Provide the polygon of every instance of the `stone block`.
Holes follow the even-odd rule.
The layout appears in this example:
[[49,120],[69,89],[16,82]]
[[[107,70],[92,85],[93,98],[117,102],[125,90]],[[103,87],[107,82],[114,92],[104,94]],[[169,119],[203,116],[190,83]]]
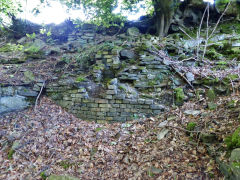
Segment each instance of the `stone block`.
[[139,99],[136,101],[140,104],[145,104],[145,100],[143,99]]
[[131,112],[131,109],[129,108],[127,108],[123,111],[127,112]]
[[122,122],[126,122],[126,117],[116,117],[115,116],[114,121]]
[[114,90],[108,90],[107,89],[106,94],[110,95],[114,95],[118,93]]
[[72,99],[73,98],[67,97],[69,96],[64,96],[63,99],[64,100],[68,101]]
[[115,108],[110,108],[109,111],[112,112],[117,112],[117,109]]
[[99,104],[99,107],[102,108],[111,108],[112,107],[111,104]]
[[156,115],[162,113],[162,111],[160,110],[153,110],[153,114]]
[[85,103],[90,103],[91,102],[90,99],[82,99],[82,102]]
[[104,99],[95,99],[95,102],[101,104],[107,104],[108,102],[108,100]]
[[130,109],[135,106],[132,106],[134,105],[129,104],[127,104],[127,108]]
[[151,109],[156,110],[164,110],[165,108],[165,106],[163,105],[158,104],[154,104],[150,106]]
[[104,58],[107,59],[111,59],[112,60],[113,55],[104,55]]
[[113,117],[115,117],[119,115],[119,113],[117,112],[108,112],[107,115]]
[[106,112],[97,112],[96,114],[97,116],[101,116],[105,117],[106,116]]
[[136,109],[131,109],[131,112],[136,113],[140,111]]
[[96,112],[100,112],[101,110],[101,108],[91,108],[91,111]]
[[91,104],[87,104],[87,106],[93,108],[97,108],[98,106],[98,104],[96,103],[89,103]]
[[108,121],[112,121],[113,119],[113,117],[106,117],[107,122]]
[[101,112],[109,112],[109,108],[101,108]]
[[96,54],[95,57],[97,59],[101,59],[102,57],[102,55],[100,54]]
[[130,100],[130,104],[138,104],[137,100]]
[[126,104],[122,104],[121,103],[120,108],[126,108]]
[[147,100],[145,100],[145,104],[149,105],[153,104],[154,101],[149,99]]
[[116,94],[114,98],[120,100],[122,100],[126,98],[126,95],[124,94],[118,94],[117,96]]
[[86,89],[85,88],[82,88],[78,89],[78,92],[81,93],[85,93],[86,91]]
[[129,99],[124,99],[123,102],[125,104],[129,104],[131,100]]
[[90,109],[87,107],[81,107],[81,110],[84,111],[88,111]]
[[121,106],[118,104],[112,104],[112,107],[115,108],[119,108]]
[[106,95],[106,97],[105,98],[110,100],[114,98],[113,97],[112,95]]
[[121,100],[116,100],[117,105],[118,104],[122,104],[123,101]]
[[150,106],[148,105],[142,105],[141,108],[144,109],[150,109]]
[[108,89],[113,90],[117,89],[116,88],[116,86],[114,85],[110,85],[109,84]]
[[83,98],[85,96],[82,94],[76,94],[75,97],[78,98]]
[[127,112],[121,112],[121,117],[126,117],[131,116],[131,113]]
[[96,122],[99,124],[106,124],[106,120],[97,120]]
[[113,104],[111,105],[115,104],[115,100],[109,100],[109,104]]

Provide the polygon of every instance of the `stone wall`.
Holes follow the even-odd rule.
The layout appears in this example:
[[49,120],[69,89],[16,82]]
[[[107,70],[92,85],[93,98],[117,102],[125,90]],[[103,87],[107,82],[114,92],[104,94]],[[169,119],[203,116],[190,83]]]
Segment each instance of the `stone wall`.
[[[68,110],[68,111],[85,120],[100,122],[123,122],[139,118],[145,116],[153,116],[159,114],[166,108],[165,104],[171,104],[171,100],[167,99],[169,96],[172,97],[172,93],[168,94],[167,88],[171,85],[180,85],[181,81],[173,74],[167,65],[163,64],[159,58],[151,54],[141,46],[146,47],[146,43],[158,43],[158,40],[153,37],[149,37],[140,34],[136,28],[130,28],[126,34],[120,34],[115,40],[104,41],[100,44],[91,45],[91,48],[95,50],[94,55],[89,58],[92,63],[84,72],[73,75],[66,74],[53,82],[49,83],[46,90],[49,96],[53,99],[60,105]],[[84,29],[72,33],[69,37],[69,43],[72,48],[67,50],[70,56],[75,53],[74,49],[80,46],[86,46],[94,42],[101,35],[89,30]],[[127,46],[124,42],[128,42]],[[86,51],[89,49],[83,49]]]
[[108,86],[108,89],[104,92],[106,93],[105,98],[99,98],[89,97],[89,94],[84,86],[86,85],[79,85],[79,88],[75,88],[69,84],[64,86],[60,81],[60,84],[52,84],[52,86],[48,86],[47,91],[56,102],[68,110],[68,111],[85,120],[95,121],[100,123],[108,121],[109,122],[123,122],[144,116],[157,115],[166,108],[162,105],[156,103],[151,99],[144,99],[140,98],[132,99],[126,98],[126,94],[117,94],[117,89],[116,85],[112,84]]

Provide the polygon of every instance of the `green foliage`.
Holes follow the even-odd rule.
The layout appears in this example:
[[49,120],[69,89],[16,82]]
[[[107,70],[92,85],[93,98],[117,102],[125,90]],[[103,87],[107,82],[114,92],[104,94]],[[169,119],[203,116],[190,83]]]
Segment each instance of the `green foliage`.
[[193,131],[195,128],[197,124],[194,122],[189,122],[187,125],[186,129],[189,131]]
[[34,40],[36,38],[36,34],[35,33],[29,34],[27,33],[26,35],[29,39]]
[[238,148],[240,147],[240,127],[238,127],[232,135],[228,136],[225,140],[225,142],[227,146],[227,148],[231,150],[231,149]]
[[12,159],[13,158],[13,154],[16,152],[12,149],[11,148],[8,152],[8,159]]
[[31,46],[25,50],[24,51],[25,53],[30,54],[34,54],[39,52],[40,50],[40,48],[36,46]]
[[14,44],[8,43],[7,44],[3,46],[0,48],[0,52],[12,52],[21,51],[23,49],[23,45],[18,44]]
[[184,100],[184,96],[185,98],[184,94],[183,89],[179,87],[179,88],[174,89],[176,100],[176,104],[178,105],[182,105]]
[[13,0],[1,0],[0,3],[0,28],[3,23],[4,25],[5,20],[10,16],[8,15],[12,15],[16,16],[18,14],[16,13],[22,12],[21,7],[22,9],[21,3],[19,1]]
[[44,180],[48,179],[47,178],[47,176],[44,171],[40,173],[40,177]]

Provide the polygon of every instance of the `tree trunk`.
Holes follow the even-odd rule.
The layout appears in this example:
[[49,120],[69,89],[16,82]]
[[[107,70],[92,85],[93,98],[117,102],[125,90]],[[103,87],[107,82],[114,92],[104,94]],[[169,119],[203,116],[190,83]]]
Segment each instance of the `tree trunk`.
[[175,2],[177,0],[153,0],[153,2],[155,13],[155,25],[157,33],[157,36],[162,37],[166,36],[168,32],[174,14],[174,10]]

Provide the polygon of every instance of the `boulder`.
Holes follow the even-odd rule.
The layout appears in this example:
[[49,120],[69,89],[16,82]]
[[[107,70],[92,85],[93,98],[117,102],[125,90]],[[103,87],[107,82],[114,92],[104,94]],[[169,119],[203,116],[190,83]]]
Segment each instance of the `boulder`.
[[127,35],[131,36],[132,37],[137,37],[141,34],[140,33],[139,29],[135,27],[130,27],[132,28],[128,28],[127,31]]
[[16,95],[17,96],[12,96],[0,97],[0,115],[4,113],[13,111],[22,110],[26,108],[29,104],[26,100],[26,98],[22,96]]
[[135,57],[135,53],[131,50],[123,49],[125,50],[121,50],[120,54],[123,59],[133,59]]

